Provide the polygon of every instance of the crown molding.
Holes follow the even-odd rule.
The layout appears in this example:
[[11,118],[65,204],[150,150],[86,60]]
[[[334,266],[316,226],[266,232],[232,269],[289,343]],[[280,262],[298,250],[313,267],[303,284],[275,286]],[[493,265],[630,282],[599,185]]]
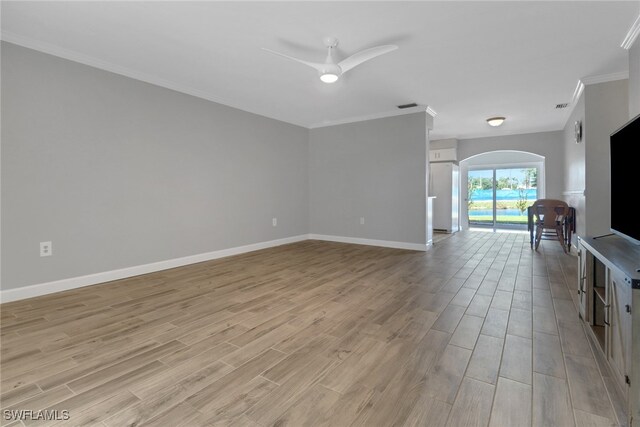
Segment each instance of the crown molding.
[[576,87],[571,98],[570,107],[567,111],[569,117],[573,111],[584,90],[586,85],[589,85],[607,82],[619,80],[628,79],[629,75],[628,71],[599,75],[584,77],[578,80]]
[[291,122],[273,117],[267,116],[256,111],[249,110],[236,106],[231,102],[225,99],[215,96],[210,93],[184,85],[153,75],[137,71],[124,67],[87,55],[55,45],[19,35],[3,30],[0,34],[0,40],[78,63],[154,85],[199,98],[249,113],[290,124],[307,128],[309,127],[304,124]]
[[275,120],[310,129],[337,125],[422,112],[426,112],[434,118],[437,113],[431,107],[422,105],[401,110],[396,110],[354,117],[332,121],[326,121],[310,125],[288,121],[264,115],[260,113],[235,106],[229,101],[200,90],[173,82],[154,75],[140,72],[124,67],[87,55],[52,44],[40,41],[4,30],[0,34],[0,40],[51,55],[137,80],[220,104],[232,108]]
[[636,40],[640,34],[640,15],[639,15],[628,31],[621,45],[622,48],[629,50],[633,45]]
[[586,85],[601,83],[612,81],[621,80],[629,78],[629,74],[627,70],[622,72],[612,73],[608,74],[584,77],[578,80],[576,87],[571,98],[570,107],[567,111],[567,117],[570,117],[577,103],[581,96],[584,91]]
[[429,107],[418,105],[419,106],[398,110],[388,111],[379,113],[375,113],[367,115],[358,116],[337,120],[325,121],[310,125],[309,128],[312,129],[340,125],[378,119],[382,118],[398,116],[422,112],[428,112]]
[[591,76],[584,77],[580,79],[584,85],[588,85],[601,83],[619,80],[628,79],[629,75],[628,71],[623,71],[621,72],[611,73],[607,74]]
[[[578,80],[577,84],[572,97],[570,105],[574,107],[578,101],[584,90],[585,85],[584,84],[581,80]],[[569,109],[572,111],[573,109],[574,108]]]

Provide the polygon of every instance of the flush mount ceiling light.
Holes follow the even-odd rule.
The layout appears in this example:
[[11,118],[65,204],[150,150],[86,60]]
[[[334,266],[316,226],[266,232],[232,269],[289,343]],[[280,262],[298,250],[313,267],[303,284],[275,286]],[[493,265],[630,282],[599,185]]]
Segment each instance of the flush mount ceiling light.
[[392,51],[398,48],[396,45],[387,45],[379,46],[363,50],[337,63],[333,56],[333,52],[338,44],[338,40],[334,37],[325,37],[323,40],[325,47],[328,51],[326,59],[324,63],[318,63],[306,61],[264,48],[262,49],[273,54],[304,64],[317,70],[322,82],[329,83],[333,83],[337,81],[342,74],[362,63],[378,56]]
[[491,117],[486,120],[489,125],[494,127],[501,126],[505,119],[505,117]]

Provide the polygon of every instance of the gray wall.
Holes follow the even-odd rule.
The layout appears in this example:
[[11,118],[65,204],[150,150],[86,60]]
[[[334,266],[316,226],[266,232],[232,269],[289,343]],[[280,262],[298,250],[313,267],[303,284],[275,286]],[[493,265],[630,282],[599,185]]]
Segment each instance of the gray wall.
[[628,80],[621,80],[590,85],[586,85],[584,90],[585,106],[585,139],[585,178],[586,216],[585,231],[588,236],[610,233],[610,163],[609,150],[610,134],[626,122],[629,116],[628,87]]
[[[564,173],[564,185],[563,198],[568,204],[576,209],[576,233],[579,235],[584,235],[586,231],[586,212],[584,192],[585,190],[585,164],[586,146],[584,132],[585,134],[585,111],[584,92],[577,102],[568,120],[563,131],[565,160],[563,169]],[[575,121],[581,121],[583,128],[583,138],[581,142],[575,143]]]
[[629,119],[640,115],[640,38],[639,36],[629,51]]
[[[426,201],[427,133],[426,112],[309,130],[309,200],[310,233],[317,234],[425,244],[426,240],[425,217]],[[365,217],[365,225],[360,225],[360,217]]]
[[[2,290],[186,256],[308,233],[308,130],[297,127],[2,42],[2,213]],[[53,257],[39,257],[39,241],[53,241]],[[272,217],[278,217],[278,227],[272,227]]]
[[470,139],[462,139],[458,141],[458,160],[461,161],[475,155],[498,150],[513,150],[533,153],[545,157],[545,193],[547,198],[561,198],[564,186],[563,166],[564,162],[563,131],[554,132],[547,132],[501,136]]

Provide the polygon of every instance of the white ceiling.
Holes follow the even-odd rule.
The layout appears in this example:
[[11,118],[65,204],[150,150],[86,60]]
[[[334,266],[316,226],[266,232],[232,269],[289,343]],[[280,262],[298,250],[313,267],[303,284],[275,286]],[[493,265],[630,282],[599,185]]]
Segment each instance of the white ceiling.
[[[640,11],[640,1],[561,1],[443,2],[429,1],[325,2],[221,2],[217,1],[137,2],[46,2],[2,1],[2,39],[192,94],[261,115],[307,127],[314,127],[361,117],[373,117],[397,111],[396,105],[415,102],[437,111],[431,139],[476,137],[563,129],[570,109],[556,110],[555,104],[570,102],[579,79],[590,76],[628,74],[628,52],[619,47]],[[262,46],[314,62],[323,62],[326,53],[321,42],[325,35],[339,38],[338,60],[370,46],[393,43],[400,48],[348,71],[336,84],[322,84],[313,69],[262,51]],[[496,115],[508,117],[502,128],[490,128],[484,119]]]

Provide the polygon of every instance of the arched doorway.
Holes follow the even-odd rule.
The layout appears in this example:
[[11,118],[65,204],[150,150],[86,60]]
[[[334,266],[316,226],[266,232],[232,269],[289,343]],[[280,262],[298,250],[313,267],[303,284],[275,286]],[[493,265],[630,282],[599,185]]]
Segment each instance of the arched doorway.
[[545,193],[544,182],[544,169],[545,157],[533,153],[509,150],[499,150],[476,155],[460,161],[461,201],[460,211],[462,228],[483,228],[496,229],[527,230],[527,208],[538,198],[543,198]]

